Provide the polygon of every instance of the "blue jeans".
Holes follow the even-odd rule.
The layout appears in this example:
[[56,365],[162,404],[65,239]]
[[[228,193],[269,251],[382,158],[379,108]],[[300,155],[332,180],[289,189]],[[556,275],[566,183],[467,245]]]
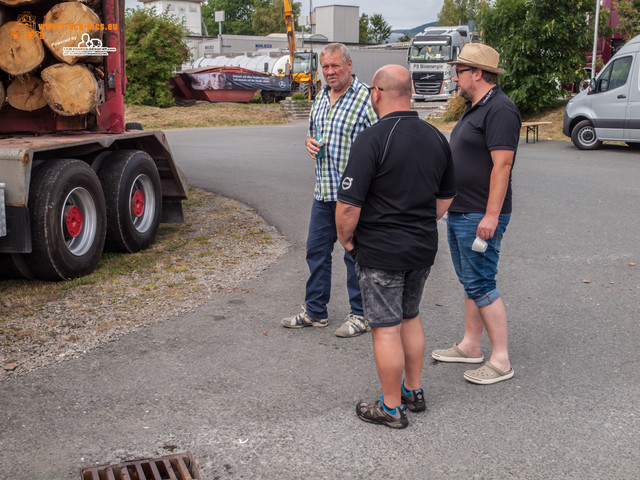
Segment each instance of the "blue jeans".
[[464,287],[465,296],[473,301],[479,307],[488,306],[500,297],[500,293],[496,286],[495,276],[499,273],[497,268],[503,235],[510,220],[510,214],[500,214],[499,222],[492,238],[487,240],[488,246],[486,252],[476,252],[470,249],[476,237],[477,228],[485,214],[479,213],[456,213],[448,212],[447,217],[447,235],[453,263],[458,278]]
[[[337,233],[335,221],[336,202],[322,202],[314,199],[311,212],[306,250],[306,260],[309,268],[310,274],[306,284],[305,303],[307,312],[312,318],[321,319],[328,318],[327,305],[330,301],[332,269],[332,251],[337,239]],[[358,315],[363,315],[362,299],[353,259],[345,249],[344,259],[347,269],[347,284],[351,313]]]

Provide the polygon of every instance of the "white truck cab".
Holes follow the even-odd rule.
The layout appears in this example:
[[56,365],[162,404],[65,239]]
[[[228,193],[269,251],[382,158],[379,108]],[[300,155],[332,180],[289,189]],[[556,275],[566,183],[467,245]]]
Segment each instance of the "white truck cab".
[[640,34],[625,44],[607,64],[590,84],[589,89],[578,94],[567,104],[563,121],[563,133],[571,138],[576,147],[587,150],[599,148],[603,141],[623,141],[633,148],[640,148]]

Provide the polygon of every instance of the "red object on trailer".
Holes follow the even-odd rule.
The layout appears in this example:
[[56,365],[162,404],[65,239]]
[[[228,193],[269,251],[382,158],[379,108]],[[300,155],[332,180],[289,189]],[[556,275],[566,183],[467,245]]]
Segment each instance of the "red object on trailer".
[[60,116],[47,107],[30,112],[18,111],[8,106],[0,110],[0,133],[29,133],[33,134],[50,133],[65,131],[87,131],[105,133],[121,133],[125,131],[124,107],[124,97],[126,86],[124,46],[125,46],[124,14],[124,3],[117,0],[103,0],[102,4],[103,12],[103,25],[118,25],[117,30],[103,30],[103,46],[115,48],[115,51],[110,51],[103,62],[104,72],[104,102],[97,106],[94,112],[85,115],[69,116]]
[[7,105],[0,110],[0,278],[34,278],[57,281],[89,275],[95,268],[104,249],[120,252],[134,252],[147,248],[154,241],[160,223],[183,222],[182,201],[187,198],[187,181],[175,162],[163,131],[142,129],[139,124],[125,124],[124,97],[126,84],[125,61],[124,0],[102,0],[102,21],[105,27],[102,46],[110,49],[101,64],[104,73],[102,102],[89,114],[61,117],[47,106],[32,112],[21,111]]

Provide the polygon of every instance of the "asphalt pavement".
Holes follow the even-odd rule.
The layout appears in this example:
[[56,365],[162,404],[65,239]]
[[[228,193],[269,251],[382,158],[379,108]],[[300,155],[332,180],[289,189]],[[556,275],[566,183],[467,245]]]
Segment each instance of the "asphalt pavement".
[[398,479],[411,478],[634,479],[640,477],[640,354],[638,350],[640,290],[640,227],[637,210],[640,203],[640,156],[626,147],[608,146],[593,152],[578,151],[570,142],[544,141],[520,145],[514,172],[514,212],[504,240],[498,280],[507,308],[514,379],[491,386],[472,385],[462,378],[466,365],[432,363],[428,352],[459,342],[463,327],[462,293],[452,268],[441,223],[440,252],[426,286],[420,311],[427,337],[423,379],[428,411],[409,415],[410,427],[398,431],[361,422],[355,415],[355,402],[380,395],[369,333],[354,339],[339,339],[332,334],[347,313],[348,305],[340,247],[334,253],[334,286],[327,328],[283,329],[279,319],[299,312],[306,276],[304,245],[313,191],[313,163],[304,152],[305,124],[167,131],[169,142],[191,185],[232,197],[251,205],[292,243],[288,253],[239,291],[222,295],[192,313],[159,322],[81,356],[0,384],[0,479],[78,479],[80,467],[188,450],[192,452],[206,479]]

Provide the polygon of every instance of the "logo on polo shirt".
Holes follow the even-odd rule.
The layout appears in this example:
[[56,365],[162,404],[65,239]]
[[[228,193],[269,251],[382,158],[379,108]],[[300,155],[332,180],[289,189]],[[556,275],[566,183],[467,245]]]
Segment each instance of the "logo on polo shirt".
[[347,190],[352,186],[353,178],[349,177],[345,177],[342,182],[342,188],[343,190]]

